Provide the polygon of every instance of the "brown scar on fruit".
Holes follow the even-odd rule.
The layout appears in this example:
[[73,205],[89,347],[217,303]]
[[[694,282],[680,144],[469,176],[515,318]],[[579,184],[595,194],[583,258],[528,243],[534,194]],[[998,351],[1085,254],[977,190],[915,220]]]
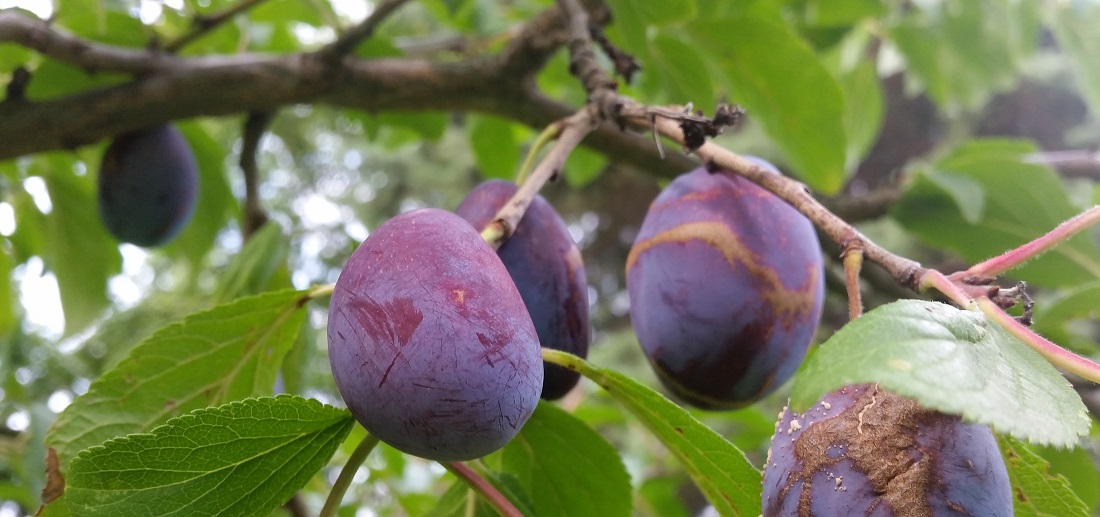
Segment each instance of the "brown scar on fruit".
[[[802,468],[791,474],[781,492],[782,499],[798,481],[803,481],[797,507],[797,515],[811,516],[811,492],[814,475],[846,460],[851,461],[856,470],[865,472],[874,493],[879,495],[897,517],[931,516],[933,512],[926,496],[937,483],[931,453],[926,453],[916,459],[909,453],[918,447],[916,440],[917,429],[923,422],[936,416],[935,412],[922,408],[914,401],[880,390],[876,385],[865,390],[853,404],[836,417],[815,423],[804,429],[795,446],[795,454]],[[835,444],[844,444],[847,453],[831,459],[826,452]],[[858,431],[864,425],[864,432]]]
[[459,304],[463,304],[465,296],[465,291],[461,289],[456,289],[451,292],[453,293],[455,302]]
[[818,281],[818,270],[811,265],[807,269],[808,276],[797,289],[788,289],[783,283],[776,271],[745,246],[739,237],[721,223],[701,221],[682,224],[664,231],[636,244],[629,253],[626,265],[628,271],[633,267],[639,256],[650,248],[661,244],[687,242],[697,240],[706,243],[722,253],[727,263],[735,267],[739,265],[749,270],[750,274],[765,286],[765,297],[769,305],[777,309],[780,317],[787,321],[804,317],[813,310],[813,287]]

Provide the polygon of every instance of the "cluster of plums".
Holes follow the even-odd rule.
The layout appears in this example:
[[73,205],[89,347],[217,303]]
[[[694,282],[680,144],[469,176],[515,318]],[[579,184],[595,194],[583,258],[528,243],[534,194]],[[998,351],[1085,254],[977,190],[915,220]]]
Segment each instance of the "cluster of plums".
[[103,157],[98,182],[98,196],[100,216],[107,230],[120,241],[146,247],[162,245],[177,235],[191,218],[196,202],[198,190],[198,170],[195,159],[187,142],[180,132],[172,125],[161,125],[120,135],[108,147]]
[[[425,208],[399,215],[379,226],[349,258],[331,298],[328,333],[330,360],[336,384],[353,415],[373,434],[401,451],[440,461],[473,459],[491,453],[513,439],[540,399],[559,399],[578,382],[577,373],[541,362],[540,345],[585,356],[589,338],[585,275],[579,252],[561,218],[543,198],[537,196],[512,236],[495,252],[479,234],[518,187],[498,179],[476,187],[454,212]],[[697,169],[674,179],[652,203],[625,264],[632,320],[641,347],[664,386],[686,403],[705,409],[731,409],[753,404],[785,383],[803,360],[819,322],[824,298],[823,259],[813,225],[792,207],[755,184],[736,175]],[[1005,469],[990,429],[930,410],[873,386],[850,386],[829,394],[803,416],[785,412],[777,425],[764,475],[764,515],[1010,515],[1011,501]],[[756,159],[757,165],[778,174],[771,164]]]

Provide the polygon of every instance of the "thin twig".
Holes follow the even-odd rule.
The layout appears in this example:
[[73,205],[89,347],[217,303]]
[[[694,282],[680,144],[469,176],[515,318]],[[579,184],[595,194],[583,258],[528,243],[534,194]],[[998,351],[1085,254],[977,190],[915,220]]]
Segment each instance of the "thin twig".
[[594,104],[598,107],[603,118],[609,120],[618,115],[613,103],[608,101],[617,97],[615,93],[617,85],[600,67],[593,49],[588,14],[577,0],[558,0],[558,4],[566,15],[568,20],[570,67],[571,73],[579,79],[587,92],[590,104]]
[[1048,166],[1058,170],[1063,176],[1096,179],[1100,179],[1100,152],[1085,150],[1065,150],[1061,151],[1049,151],[1033,153],[1024,157],[1025,161]]
[[248,116],[244,124],[242,137],[243,141],[239,162],[243,173],[245,185],[245,193],[244,214],[242,224],[242,234],[245,241],[268,220],[259,197],[259,170],[257,156],[261,139],[274,116],[273,112],[252,112]]
[[227,21],[261,3],[266,0],[242,0],[241,2],[229,8],[211,15],[196,15],[193,20],[193,27],[190,31],[171,41],[164,46],[164,50],[174,54],[187,45],[203,36]]
[[409,0],[386,0],[376,5],[373,11],[360,23],[344,32],[334,41],[323,48],[319,53],[330,61],[335,61],[352,52],[361,42],[370,37],[379,25],[391,14]]
[[492,485],[468,466],[461,462],[440,462],[444,467],[453,474],[463,480],[466,484],[480,495],[504,517],[523,517],[522,513]]
[[557,177],[564,165],[565,160],[576,146],[583,140],[585,136],[596,128],[594,115],[590,105],[559,123],[561,129],[558,138],[546,155],[519,187],[516,193],[497,213],[494,219],[481,233],[482,237],[496,249],[512,235],[534,197],[547,182]]

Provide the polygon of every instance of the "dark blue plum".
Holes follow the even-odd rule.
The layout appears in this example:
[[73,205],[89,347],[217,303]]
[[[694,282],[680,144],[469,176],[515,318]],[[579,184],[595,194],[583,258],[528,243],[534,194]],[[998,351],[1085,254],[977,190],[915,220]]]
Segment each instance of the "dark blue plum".
[[198,194],[198,171],[195,159],[186,140],[174,126],[162,125],[121,135],[109,145],[103,157],[98,183],[99,211],[104,224],[110,233],[121,241],[145,247],[162,245],[177,235],[186,225],[193,213]]
[[467,222],[452,213],[437,209],[420,209],[394,217],[374,230],[351,256],[338,279],[329,305],[328,344],[330,363],[337,387],[351,412],[364,427],[387,444],[407,453],[440,462],[475,459],[497,450],[513,438],[535,410],[543,382],[540,349],[535,329],[515,286],[495,252]]
[[[586,358],[590,340],[586,274],[580,252],[561,217],[542,196],[536,196],[511,237],[499,247],[498,253],[520,293],[535,325],[541,345]],[[466,196],[455,212],[480,230],[490,223],[497,212],[519,189],[515,184],[501,180],[490,180],[479,185]],[[580,377],[577,372],[547,363],[545,367],[545,381],[541,397],[547,400],[555,400],[565,396],[577,383]]]
[[959,417],[925,409],[913,401],[885,391],[875,385],[853,385],[827,394],[801,416],[785,410],[778,422],[764,470],[763,516],[831,517],[856,515],[879,516],[950,516],[997,517],[1013,515],[1012,493],[1007,471],[992,432],[986,426],[963,422]]
[[779,198],[742,177],[727,173],[711,173],[701,168],[679,176],[663,190],[650,207],[628,257],[626,271],[632,323],[638,339],[650,363],[665,386],[686,402],[704,409],[732,409],[752,404],[784,383],[802,362],[819,322],[824,296],[823,258],[815,231],[809,220]]

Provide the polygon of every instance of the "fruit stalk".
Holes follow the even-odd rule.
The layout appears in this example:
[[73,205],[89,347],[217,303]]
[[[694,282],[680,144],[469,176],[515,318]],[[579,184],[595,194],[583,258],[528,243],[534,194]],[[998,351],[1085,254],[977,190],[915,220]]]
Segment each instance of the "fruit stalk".
[[318,517],[331,517],[335,514],[356,472],[379,442],[378,438],[368,432],[364,438],[349,457],[338,476]]
[[523,517],[522,513],[505,497],[469,466],[461,462],[454,461],[452,462],[444,462],[440,464],[465,483],[482,497],[504,517]]
[[843,250],[842,255],[842,260],[845,271],[845,280],[849,306],[849,316],[850,320],[854,320],[862,315],[863,309],[859,280],[860,271],[863,263],[863,251],[861,246],[856,243],[852,243]]
[[498,248],[514,231],[534,197],[545,184],[559,174],[569,154],[596,126],[591,103],[585,108],[554,124],[562,128],[560,134],[555,143],[519,188],[515,195],[498,211],[492,222],[482,230],[481,235],[494,249]]
[[964,274],[976,276],[996,276],[1025,262],[1067,241],[1076,234],[1090,227],[1100,221],[1100,205],[1097,205],[1065,221],[1044,235],[1014,249],[975,265],[966,270]]

